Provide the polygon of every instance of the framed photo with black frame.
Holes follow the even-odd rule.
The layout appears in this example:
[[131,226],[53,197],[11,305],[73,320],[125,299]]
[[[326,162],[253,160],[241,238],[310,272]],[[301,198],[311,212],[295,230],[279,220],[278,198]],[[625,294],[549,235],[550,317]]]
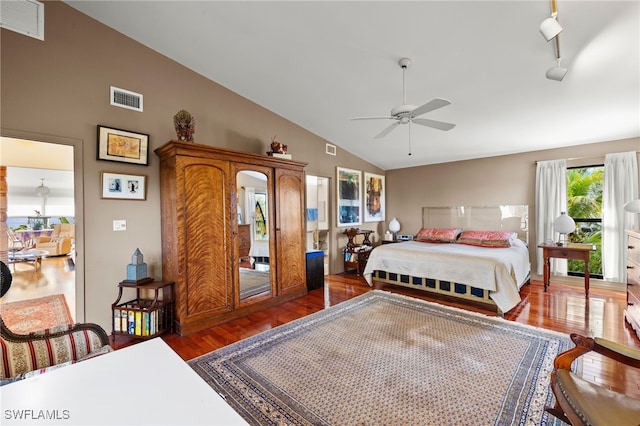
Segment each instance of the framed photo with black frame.
[[139,200],[146,200],[146,176],[116,173],[112,172],[101,172],[101,178],[102,185],[101,195],[101,199]]
[[97,159],[101,160],[143,165],[148,166],[149,135],[125,130],[112,128],[99,125],[97,127],[97,139],[98,143],[97,150]]
[[361,213],[362,199],[361,171],[339,167],[337,167],[337,199],[338,227],[357,225],[362,223]]

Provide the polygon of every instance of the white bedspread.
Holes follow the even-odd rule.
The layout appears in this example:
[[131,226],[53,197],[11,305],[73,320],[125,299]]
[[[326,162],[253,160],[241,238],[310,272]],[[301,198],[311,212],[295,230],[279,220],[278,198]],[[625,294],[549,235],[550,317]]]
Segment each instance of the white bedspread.
[[526,280],[530,272],[530,265],[528,249],[522,241],[516,240],[510,248],[487,248],[458,244],[435,244],[413,241],[377,246],[371,253],[364,271],[364,276],[368,284],[372,286],[372,273],[376,270],[455,282],[489,290],[491,298],[503,312],[507,312],[520,302],[519,288]]

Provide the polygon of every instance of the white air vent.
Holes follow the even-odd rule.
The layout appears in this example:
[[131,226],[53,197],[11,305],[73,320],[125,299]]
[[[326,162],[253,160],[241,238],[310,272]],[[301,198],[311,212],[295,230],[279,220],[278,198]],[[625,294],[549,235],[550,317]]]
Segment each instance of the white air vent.
[[326,154],[336,156],[336,146],[332,144],[326,143]]
[[44,40],[44,4],[38,1],[32,0],[13,0],[9,1],[0,1],[0,27],[41,40]]
[[143,112],[143,95],[123,89],[111,86],[110,91],[110,101],[111,105]]

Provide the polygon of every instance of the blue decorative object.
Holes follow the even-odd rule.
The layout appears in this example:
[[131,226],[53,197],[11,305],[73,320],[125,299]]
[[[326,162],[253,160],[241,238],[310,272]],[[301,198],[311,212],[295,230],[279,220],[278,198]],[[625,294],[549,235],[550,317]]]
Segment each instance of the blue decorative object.
[[137,247],[132,256],[132,260],[131,264],[127,265],[127,281],[139,281],[147,278],[147,264],[143,260],[143,255]]

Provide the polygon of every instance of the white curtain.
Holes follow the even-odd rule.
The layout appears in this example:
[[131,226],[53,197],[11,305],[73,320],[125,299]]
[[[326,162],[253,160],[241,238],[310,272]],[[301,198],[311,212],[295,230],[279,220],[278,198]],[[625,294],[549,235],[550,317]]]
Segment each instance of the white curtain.
[[[567,212],[567,183],[566,160],[539,161],[537,164],[536,177],[536,246],[543,243],[557,241],[557,236],[553,228],[553,222],[563,211]],[[567,261],[564,259],[557,259],[553,258],[551,261],[551,273],[567,274]],[[538,249],[537,262],[537,275],[543,275],[543,262],[542,249]]]
[[635,215],[624,211],[623,206],[628,202],[638,198],[638,169],[636,151],[621,153],[609,154],[605,155],[602,222],[603,233],[602,240],[602,252],[603,274],[606,281],[626,282],[626,270],[625,266],[626,254],[626,243],[625,229],[630,229],[635,226]]

